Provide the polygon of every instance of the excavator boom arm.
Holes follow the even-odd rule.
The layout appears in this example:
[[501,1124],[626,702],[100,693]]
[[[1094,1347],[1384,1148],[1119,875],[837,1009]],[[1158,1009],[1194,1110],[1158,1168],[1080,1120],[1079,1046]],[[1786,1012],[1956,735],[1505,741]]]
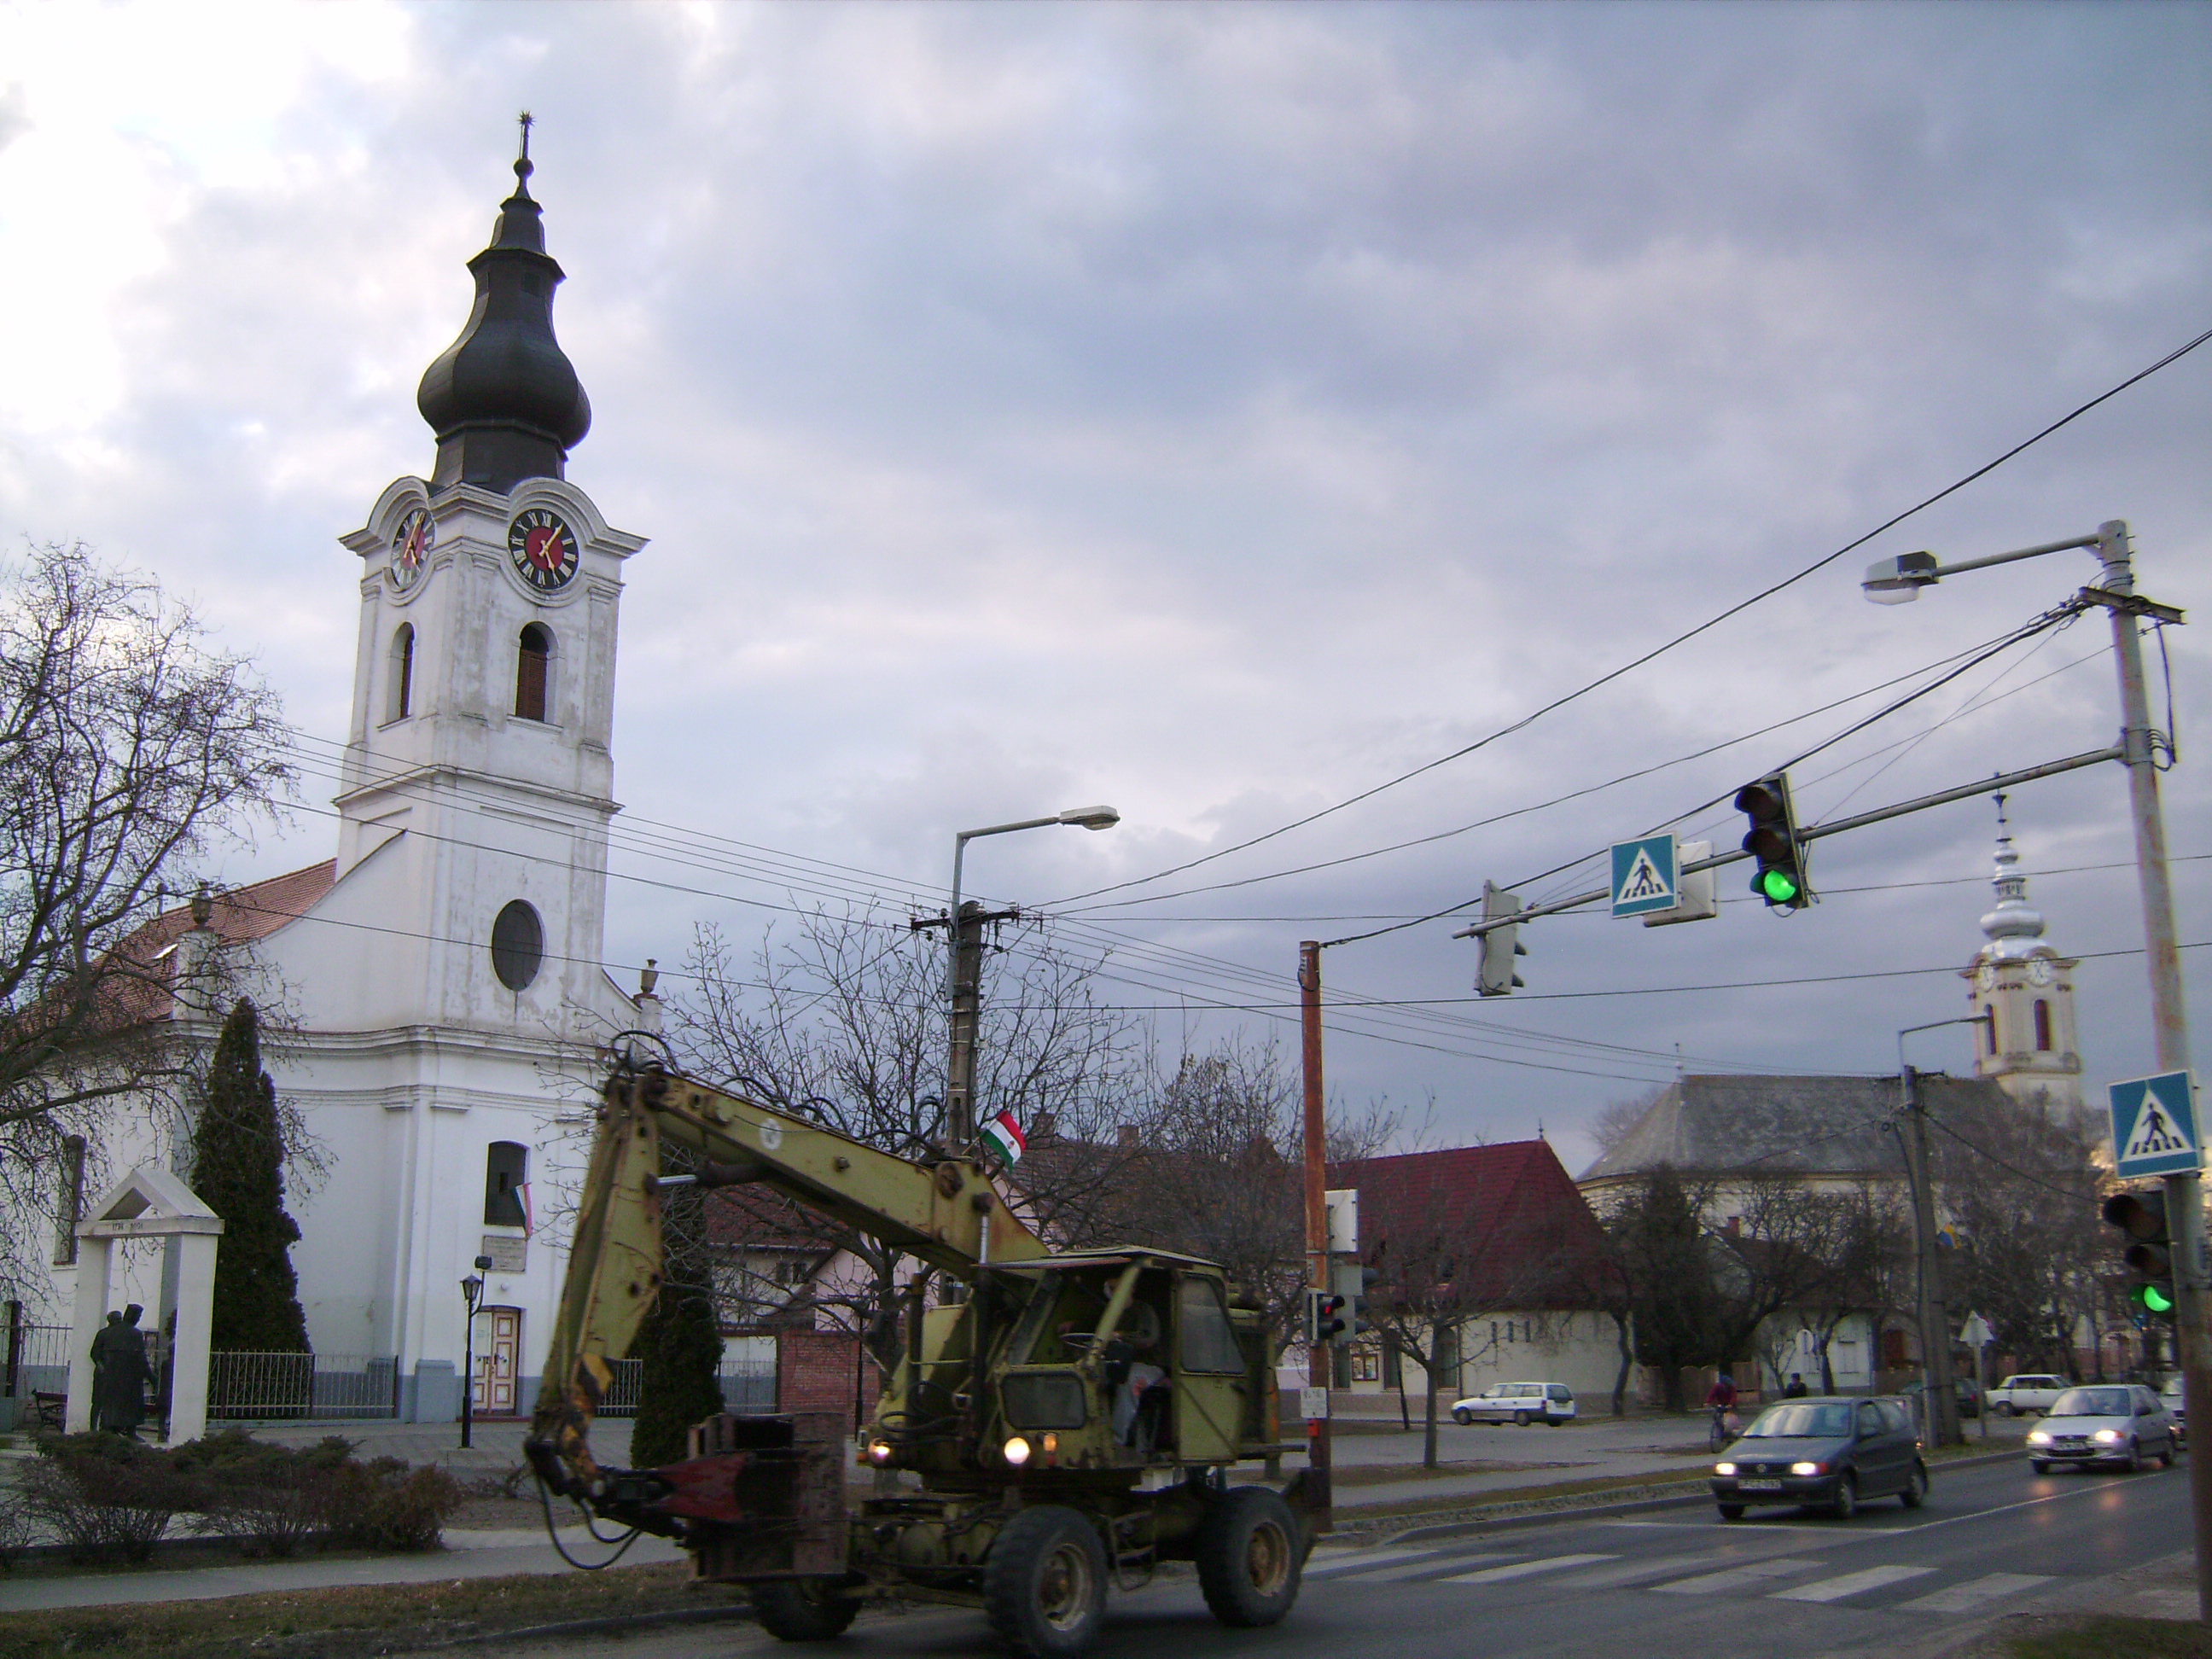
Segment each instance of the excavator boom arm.
[[610,1077],[580,1203],[575,1235],[527,1448],[534,1466],[557,1489],[580,1497],[599,1495],[603,1479],[587,1444],[588,1426],[611,1377],[610,1361],[625,1354],[661,1286],[663,1265],[659,1182],[663,1145],[672,1141],[698,1154],[700,1186],[757,1184],[791,1198],[835,1222],[902,1249],[950,1274],[971,1279],[982,1264],[1036,1259],[1047,1248],[1001,1200],[980,1164],[950,1158],[926,1165],[909,1162],[815,1124],[664,1070],[623,1068]]

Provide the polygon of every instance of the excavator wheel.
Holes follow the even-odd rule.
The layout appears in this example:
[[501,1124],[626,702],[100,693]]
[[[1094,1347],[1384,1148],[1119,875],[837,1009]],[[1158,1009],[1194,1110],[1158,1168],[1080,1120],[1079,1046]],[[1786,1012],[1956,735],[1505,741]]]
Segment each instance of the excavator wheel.
[[1297,1521],[1280,1495],[1264,1486],[1235,1488],[1215,1499],[1201,1523],[1194,1553],[1204,1599],[1219,1623],[1237,1628],[1274,1625],[1287,1614],[1297,1599],[1302,1576],[1304,1549]]
[[982,1589],[989,1622],[998,1638],[1025,1659],[1072,1659],[1091,1645],[1101,1625],[1108,1564],[1097,1529],[1080,1512],[1063,1505],[1042,1505],[1017,1511],[1000,1529],[984,1562]]
[[793,1642],[824,1641],[842,1634],[854,1620],[859,1608],[858,1601],[836,1594],[836,1582],[829,1578],[761,1583],[750,1586],[750,1596],[761,1626],[779,1639]]

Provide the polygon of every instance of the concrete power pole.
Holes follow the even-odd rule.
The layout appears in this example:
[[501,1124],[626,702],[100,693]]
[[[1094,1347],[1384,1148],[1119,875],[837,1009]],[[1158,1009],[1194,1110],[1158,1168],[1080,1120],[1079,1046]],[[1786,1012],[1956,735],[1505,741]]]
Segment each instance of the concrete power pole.
[[[2161,1072],[2185,1072],[2189,1066],[2187,1030],[2152,726],[2136,611],[2130,535],[2124,520],[2100,524],[2095,550],[2103,568],[2101,588],[2122,602],[2110,605],[2123,715],[2122,745],[2129,775],[2130,805],[2143,912],[2157,1060]],[[2212,1411],[2212,1332],[2209,1332],[2204,1218],[2200,1177],[2192,1173],[2165,1176],[2176,1293],[2175,1327],[2188,1410],[2195,1419]],[[2191,1453],[2189,1464],[2200,1619],[2212,1623],[2212,1457]]]
[[[1321,944],[1307,940],[1301,943],[1298,976],[1301,1000],[1304,1213],[1310,1286],[1323,1292],[1330,1289],[1326,1189],[1325,1126],[1321,1012]],[[1330,1531],[1333,1504],[1331,1423],[1326,1413],[1318,1422],[1309,1422],[1310,1470],[1317,1486],[1318,1532]],[[1310,1354],[1310,1382],[1327,1401],[1334,1352],[1328,1342],[1315,1341]]]
[[1917,1311],[1923,1358],[1923,1400],[1936,1444],[1948,1445],[1960,1441],[1946,1296],[1942,1280],[1926,1118],[1917,1069],[1908,1064],[1900,1066],[1900,1082],[1907,1132],[1917,1261]]

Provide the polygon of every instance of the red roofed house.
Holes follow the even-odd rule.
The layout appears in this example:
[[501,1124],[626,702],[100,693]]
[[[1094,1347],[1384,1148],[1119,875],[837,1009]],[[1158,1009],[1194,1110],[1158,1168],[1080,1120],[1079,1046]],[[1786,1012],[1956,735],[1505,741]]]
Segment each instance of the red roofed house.
[[[1601,1304],[1606,1272],[1603,1235],[1595,1217],[1547,1140],[1536,1139],[1370,1158],[1332,1166],[1330,1187],[1357,1190],[1358,1259],[1381,1270],[1384,1286],[1407,1273],[1419,1280],[1445,1279],[1452,1288],[1437,1297],[1458,1315],[1457,1364],[1438,1382],[1444,1401],[1503,1381],[1565,1382],[1580,1399],[1609,1400],[1621,1364],[1618,1328]],[[1377,1337],[1362,1337],[1352,1347],[1350,1385],[1355,1392],[1378,1392],[1402,1382],[1409,1395],[1426,1392],[1423,1370],[1410,1356],[1399,1356]]]

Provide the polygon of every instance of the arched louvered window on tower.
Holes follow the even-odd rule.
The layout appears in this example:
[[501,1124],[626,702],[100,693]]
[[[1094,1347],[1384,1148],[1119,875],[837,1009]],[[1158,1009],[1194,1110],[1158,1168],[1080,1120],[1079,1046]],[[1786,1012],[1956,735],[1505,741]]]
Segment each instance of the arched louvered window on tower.
[[393,635],[391,657],[391,672],[388,720],[394,720],[408,718],[411,711],[411,677],[415,643],[415,631],[410,623],[403,623]]
[[514,713],[517,718],[542,722],[548,719],[550,672],[553,642],[549,629],[534,622],[523,628],[519,637]]
[[2033,1005],[2033,1016],[2036,1049],[2039,1052],[2050,1052],[2053,1048],[2051,1006],[2047,1000],[2038,999]]

